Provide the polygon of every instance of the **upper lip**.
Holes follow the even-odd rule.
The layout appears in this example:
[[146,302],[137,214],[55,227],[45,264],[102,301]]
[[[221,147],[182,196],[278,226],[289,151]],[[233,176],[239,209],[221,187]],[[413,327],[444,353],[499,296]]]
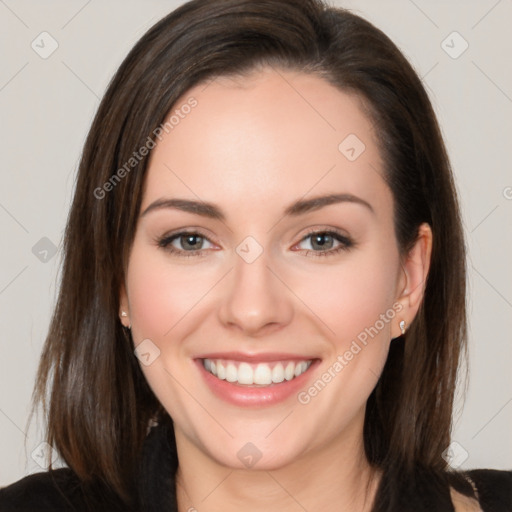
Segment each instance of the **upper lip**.
[[271,352],[259,353],[245,353],[232,351],[230,352],[221,352],[209,353],[198,356],[197,359],[219,359],[240,361],[253,362],[262,362],[285,361],[292,360],[307,361],[317,359],[316,357],[305,356],[296,354]]

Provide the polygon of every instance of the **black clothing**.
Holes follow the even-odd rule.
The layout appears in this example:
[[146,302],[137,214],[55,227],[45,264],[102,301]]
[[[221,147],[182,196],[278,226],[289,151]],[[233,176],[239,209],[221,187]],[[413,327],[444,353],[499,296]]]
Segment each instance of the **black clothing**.
[[[0,490],[0,512],[83,512],[87,511],[102,512],[129,512],[120,503],[118,498],[104,486],[85,487],[68,467],[30,475]],[[170,442],[170,432],[166,426],[152,427],[144,443],[136,493],[138,502],[137,512],[177,512],[174,483],[172,478],[176,470],[176,457]],[[502,471],[482,469],[466,472],[476,486],[483,512],[512,512],[512,471]],[[428,496],[415,495],[408,497],[407,511],[454,512],[447,492],[442,495]],[[468,493],[468,487],[456,489]]]

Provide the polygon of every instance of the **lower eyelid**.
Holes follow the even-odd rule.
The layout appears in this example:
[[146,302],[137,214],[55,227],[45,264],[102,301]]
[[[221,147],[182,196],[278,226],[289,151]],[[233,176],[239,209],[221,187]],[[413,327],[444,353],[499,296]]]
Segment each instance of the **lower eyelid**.
[[353,248],[353,245],[346,245],[342,244],[337,247],[330,249],[322,251],[316,251],[309,249],[304,249],[306,255],[310,255],[314,257],[326,257],[338,254],[349,250]]

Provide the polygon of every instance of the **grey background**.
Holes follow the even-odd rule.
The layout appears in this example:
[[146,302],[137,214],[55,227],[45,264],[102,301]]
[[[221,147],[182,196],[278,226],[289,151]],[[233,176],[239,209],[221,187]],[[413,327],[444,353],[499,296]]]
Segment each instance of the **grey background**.
[[[0,229],[2,244],[0,259],[0,486],[44,467],[41,430],[36,421],[26,430],[31,393],[38,359],[54,302],[60,257],[59,248],[72,193],[76,169],[85,135],[108,81],[132,45],[154,23],[182,2],[149,0],[46,0],[0,0],[0,108],[1,124]],[[350,8],[373,22],[395,41],[422,76],[436,108],[451,157],[461,197],[469,253],[470,381],[465,404],[459,398],[453,436],[457,443],[450,454],[453,466],[512,468],[512,342],[512,273],[511,269],[512,237],[512,176],[510,165],[512,153],[512,69],[510,65],[512,0],[434,1],[420,0],[349,0],[332,3]],[[47,31],[58,44],[56,51],[44,60],[31,46],[33,40],[39,52],[49,52],[52,42],[43,32]],[[469,46],[460,56],[466,40]]]

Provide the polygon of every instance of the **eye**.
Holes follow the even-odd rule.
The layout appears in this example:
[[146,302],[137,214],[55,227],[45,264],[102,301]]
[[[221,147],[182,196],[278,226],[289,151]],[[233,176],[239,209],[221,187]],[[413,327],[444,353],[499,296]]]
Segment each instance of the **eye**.
[[164,237],[158,241],[158,246],[163,248],[172,253],[179,255],[188,256],[195,255],[204,250],[213,248],[214,244],[206,237],[199,233],[195,232],[180,232],[166,237]]
[[319,256],[335,254],[349,249],[355,245],[350,238],[335,231],[313,231],[301,240],[296,246],[301,250],[305,250],[307,255]]

